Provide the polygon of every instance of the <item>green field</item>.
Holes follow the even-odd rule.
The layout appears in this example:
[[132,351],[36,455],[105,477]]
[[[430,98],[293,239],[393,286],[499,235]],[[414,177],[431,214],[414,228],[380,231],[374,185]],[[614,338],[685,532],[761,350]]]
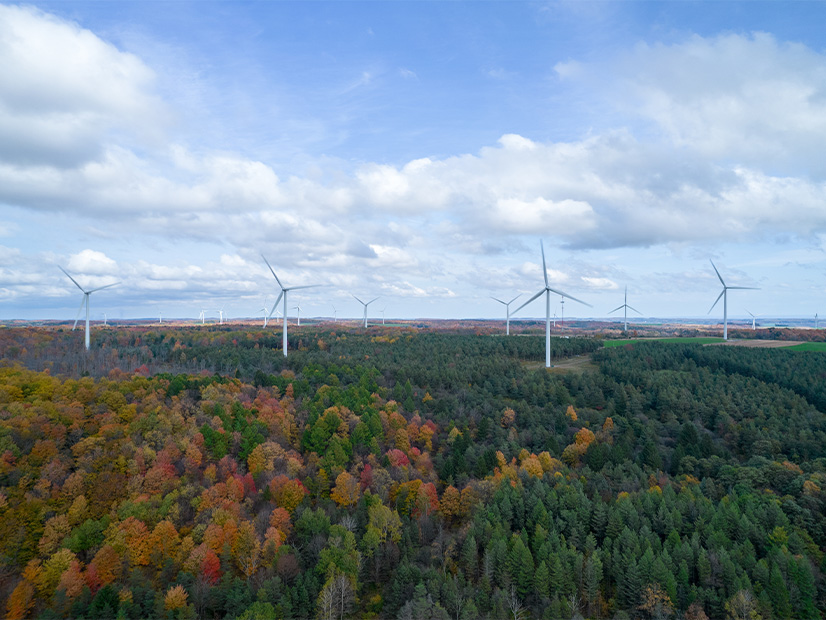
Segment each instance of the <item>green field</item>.
[[807,351],[826,352],[826,342],[812,342],[808,343],[803,343],[789,347],[789,350],[798,351]]
[[637,339],[607,340],[603,343],[605,347],[615,347],[642,342],[648,342],[656,340],[660,342],[675,343],[684,343],[707,344],[722,342],[723,338],[711,337],[672,337],[670,338],[659,338]]

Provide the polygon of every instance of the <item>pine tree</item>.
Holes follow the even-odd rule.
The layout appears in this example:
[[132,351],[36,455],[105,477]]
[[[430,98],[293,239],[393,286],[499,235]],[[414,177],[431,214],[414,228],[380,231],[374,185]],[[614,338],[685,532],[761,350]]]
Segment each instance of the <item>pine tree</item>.
[[534,575],[534,591],[542,597],[548,597],[550,592],[550,572],[546,563],[542,561],[537,568]]

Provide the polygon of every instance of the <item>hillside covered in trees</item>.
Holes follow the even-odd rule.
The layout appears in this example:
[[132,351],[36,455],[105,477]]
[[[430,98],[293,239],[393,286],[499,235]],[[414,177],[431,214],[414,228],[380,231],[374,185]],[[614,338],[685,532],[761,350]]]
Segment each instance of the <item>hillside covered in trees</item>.
[[591,354],[594,369],[560,375],[536,366],[544,357],[544,338],[405,329],[352,330],[315,327],[295,330],[288,359],[280,355],[280,334],[258,330],[180,328],[100,330],[88,355],[78,349],[77,333],[31,329],[0,330],[0,599],[8,618],[454,618],[710,618],[817,619],[826,605],[826,356],[815,353],[650,342],[604,349],[595,338],[553,339],[554,358]]

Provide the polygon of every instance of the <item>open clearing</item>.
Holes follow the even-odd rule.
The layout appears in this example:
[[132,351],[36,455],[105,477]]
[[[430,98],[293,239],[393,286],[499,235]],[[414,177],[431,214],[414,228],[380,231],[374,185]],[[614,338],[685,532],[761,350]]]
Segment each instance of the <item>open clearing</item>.
[[[580,373],[591,370],[596,370],[597,366],[593,362],[590,355],[579,356],[557,360],[551,359],[552,366],[548,370],[549,372],[562,374],[571,373]],[[524,368],[531,370],[537,370],[544,367],[544,362],[524,362]]]

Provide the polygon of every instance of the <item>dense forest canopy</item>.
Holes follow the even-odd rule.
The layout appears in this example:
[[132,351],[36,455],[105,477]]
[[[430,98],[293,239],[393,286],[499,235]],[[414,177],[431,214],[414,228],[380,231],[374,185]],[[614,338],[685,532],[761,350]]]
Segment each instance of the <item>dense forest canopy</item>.
[[280,353],[280,334],[261,330],[169,328],[99,330],[88,355],[78,348],[77,332],[30,329],[0,330],[0,604],[8,617],[386,618],[821,618],[826,602],[826,356],[816,353],[648,342],[604,349],[598,337],[553,338],[553,359],[590,355],[593,362],[577,372],[548,372],[543,367],[545,338],[412,329],[334,330],[318,326],[291,332],[289,358]]

